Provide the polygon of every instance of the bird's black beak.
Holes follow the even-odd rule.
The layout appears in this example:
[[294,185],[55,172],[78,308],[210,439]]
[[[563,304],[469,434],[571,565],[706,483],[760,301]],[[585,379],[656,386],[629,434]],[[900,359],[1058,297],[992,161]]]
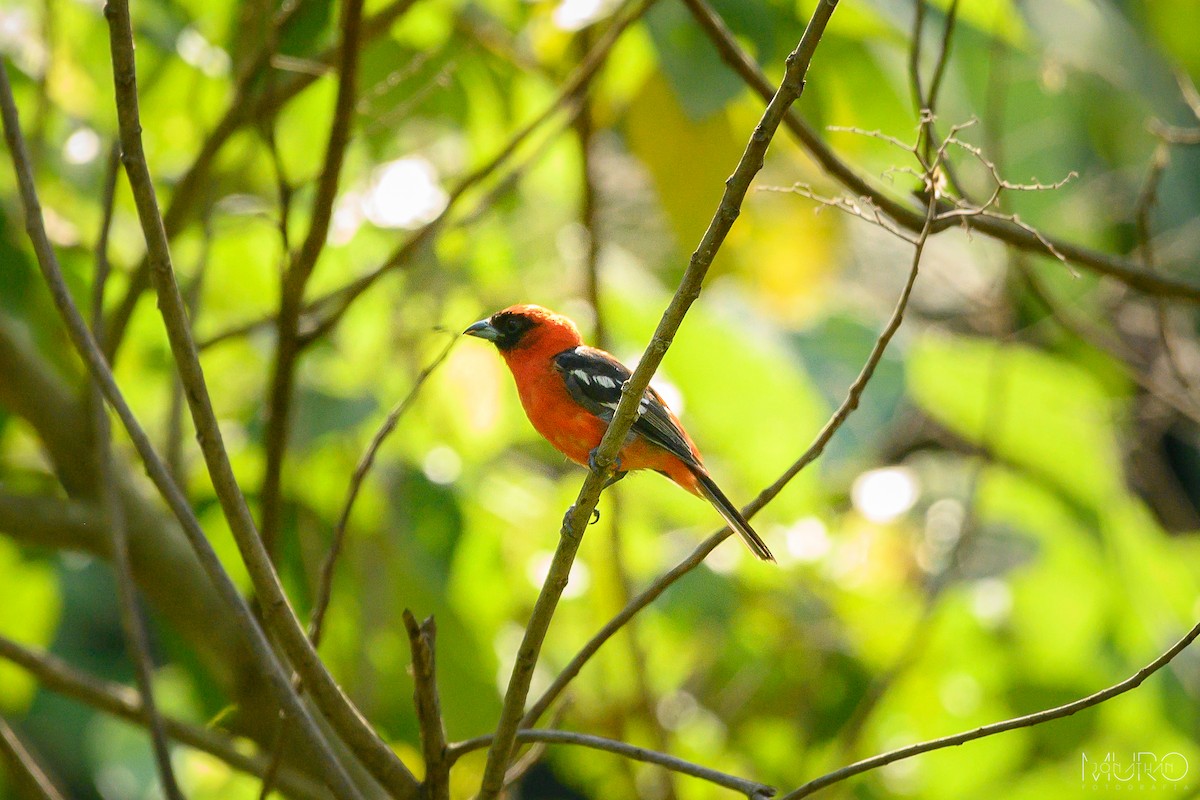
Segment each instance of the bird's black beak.
[[489,341],[495,341],[499,336],[499,331],[491,325],[490,319],[484,319],[473,324],[464,331],[464,335],[474,336]]

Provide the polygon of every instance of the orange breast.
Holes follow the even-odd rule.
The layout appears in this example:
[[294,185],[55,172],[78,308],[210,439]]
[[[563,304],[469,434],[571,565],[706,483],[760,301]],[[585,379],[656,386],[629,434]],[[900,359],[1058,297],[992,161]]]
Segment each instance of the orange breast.
[[532,367],[533,361],[512,361],[508,363],[513,372],[523,408],[534,427],[557,449],[573,461],[586,466],[590,452],[598,446],[606,429],[606,424],[576,403],[570,395],[560,374],[551,367],[540,369]]
[[[524,351],[501,351],[513,375],[524,410],[536,430],[569,459],[584,466],[588,465],[589,454],[599,445],[608,424],[580,406],[569,393],[563,378],[552,365],[552,356],[566,348],[557,342],[551,342],[543,346]],[[685,464],[669,452],[631,432],[619,454],[621,470],[654,469],[694,494],[700,494],[697,480]]]

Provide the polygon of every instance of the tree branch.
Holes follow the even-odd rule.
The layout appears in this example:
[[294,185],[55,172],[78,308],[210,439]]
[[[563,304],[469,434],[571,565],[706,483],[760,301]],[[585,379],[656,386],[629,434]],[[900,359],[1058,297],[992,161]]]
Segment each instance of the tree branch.
[[[145,708],[136,692],[123,685],[102,680],[78,670],[50,653],[37,653],[0,635],[0,657],[26,670],[45,688],[76,700],[88,706],[144,727],[149,724]],[[262,775],[266,768],[266,758],[260,754],[249,756],[240,751],[232,740],[211,728],[163,717],[164,730],[172,739],[209,754],[238,770],[253,775]],[[328,797],[319,785],[290,769],[281,772],[279,783],[289,794],[308,800],[324,800]]]
[[[1200,287],[1149,272],[1130,260],[1094,250],[1052,237],[1045,237],[1014,220],[977,214],[968,220],[947,219],[934,225],[934,234],[960,224],[1028,252],[1059,257],[1102,275],[1109,276],[1146,294],[1167,297],[1190,303],[1200,303]],[[795,112],[789,112],[783,122],[795,139],[827,173],[853,195],[867,198],[899,226],[914,233],[923,227],[923,211],[897,201],[873,186],[837,155],[812,127]],[[757,65],[745,52],[721,19],[704,0],[683,0],[722,58],[747,84],[752,90],[765,100],[773,97],[773,88]]]
[[12,767],[11,773],[16,779],[18,787],[24,786],[29,792],[34,793],[43,800],[65,800],[64,796],[47,773],[4,717],[0,715],[0,754]]
[[623,385],[621,401],[595,454],[596,469],[590,472],[564,521],[561,538],[524,635],[510,679],[494,741],[490,747],[480,794],[481,800],[494,800],[501,789],[541,646],[570,571],[584,531],[626,435],[635,418],[640,400],[692,303],[699,295],[703,278],[740,211],[740,207],[753,179],[762,167],[765,153],[788,108],[801,94],[807,69],[827,24],[837,4],[837,0],[822,0],[818,5],[799,44],[788,57],[784,79],[756,127],[735,170],[726,183],[726,191],[652,339],[631,378]]
[[[88,390],[94,425],[96,458],[99,466],[97,493],[102,514],[111,538],[112,565],[117,589],[120,622],[135,673],[163,793],[170,800],[184,800],[171,763],[169,747],[153,689],[153,665],[149,650],[148,634],[140,611],[129,551],[127,522],[120,496],[120,488],[113,459],[110,421],[99,386],[93,381]],[[119,164],[115,145],[105,180],[102,221],[95,251],[95,272],[92,291],[92,334],[98,341],[103,340],[104,297],[109,271],[107,246],[114,206],[116,182]]]
[[[859,374],[849,388],[846,398],[822,428],[805,452],[774,482],[741,510],[748,521],[777,496],[792,479],[820,456],[833,436],[858,407],[862,396],[889,344],[901,325],[918,273],[924,246],[932,230],[935,201],[930,202],[922,235],[914,245],[914,252],[908,277],[886,326],[876,340]],[[701,563],[732,531],[726,526],[711,535],[693,550],[691,554],[635,597],[589,641],[560,672],[521,720],[521,727],[532,727],[601,646],[643,609],[652,603],[669,587]]]
[[[771,797],[777,792],[773,787],[727,774],[656,751],[597,736],[567,731],[534,729],[524,729],[515,734],[518,742],[543,742],[555,744],[570,744],[613,753],[636,760],[653,764],[742,793],[752,800],[759,800]],[[449,757],[452,762],[469,752],[491,746],[495,735],[486,735],[450,745]]]
[[[198,438],[215,491],[261,604],[264,622],[279,641],[295,669],[329,721],[377,779],[399,797],[410,797],[416,790],[416,781],[391,748],[384,743],[344,694],[319,659],[286,596],[253,521],[226,452],[171,262],[170,252],[141,141],[132,35],[127,0],[109,0],[110,35],[122,146],[127,171],[150,254],[151,276],[175,361],[185,388]],[[306,737],[340,767],[284,674],[275,676],[278,691],[287,698],[287,711],[305,729]],[[337,793],[355,797],[357,792],[343,768],[332,772],[338,782]]]
[[424,793],[428,800],[449,800],[449,769],[453,762],[449,757],[445,731],[440,708],[440,702],[436,679],[436,662],[435,657],[436,627],[433,616],[418,624],[410,610],[404,609],[403,618],[408,635],[412,658],[412,673],[414,680],[414,701],[425,763]]
[[1118,696],[1138,687],[1150,676],[1168,664],[1194,640],[1200,635],[1200,624],[1197,624],[1163,654],[1123,681],[1076,701],[1027,715],[995,723],[957,734],[904,747],[857,762],[810,781],[785,796],[782,800],[798,800],[826,787],[862,773],[927,752],[954,746],[1019,728],[1029,727],[1069,716]]
[[329,551],[323,563],[310,619],[308,635],[314,647],[319,646],[322,634],[324,618],[331,599],[333,577],[337,560],[342,550],[346,531],[356,500],[367,475],[372,467],[379,449],[388,436],[394,431],[402,417],[415,401],[417,395],[429,377],[446,359],[458,340],[457,336],[450,341],[433,361],[421,371],[409,392],[391,411],[372,439],[367,449],[359,461],[351,478],[345,502],[334,528]]
[[[26,229],[43,275],[75,348],[85,362],[110,404],[114,407],[147,468],[148,473],[179,521],[206,573],[235,617],[256,658],[268,676],[281,705],[304,721],[306,739],[327,769],[331,780],[349,797],[357,797],[356,790],[291,686],[269,643],[212,548],[184,496],[171,479],[148,437],[132,413],[103,357],[98,344],[83,320],[66,285],[54,251],[47,236],[5,64],[0,60],[0,107],[6,139],[16,174],[24,209]],[[125,55],[131,70],[132,44],[127,7],[123,7],[123,21],[127,36]],[[119,91],[133,89],[130,70],[118,70],[116,84]],[[130,130],[136,139],[137,126],[135,120]]]
[[280,307],[277,323],[277,345],[266,406],[265,447],[265,464],[260,495],[260,534],[267,552],[275,555],[280,532],[282,504],[282,475],[288,440],[296,370],[300,349],[298,326],[306,288],[325,245],[345,154],[350,139],[355,109],[363,0],[342,0],[341,38],[338,85],[333,118],[323,164],[319,176],[307,234],[282,277]]

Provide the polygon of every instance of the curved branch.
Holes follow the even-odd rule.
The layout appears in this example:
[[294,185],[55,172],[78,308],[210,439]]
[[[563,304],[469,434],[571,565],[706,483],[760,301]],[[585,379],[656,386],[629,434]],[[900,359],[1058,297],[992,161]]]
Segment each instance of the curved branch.
[[14,778],[19,786],[24,785],[30,793],[34,793],[43,800],[65,800],[64,796],[47,773],[4,717],[0,716],[0,755],[11,765]]
[[[714,784],[740,792],[753,800],[771,798],[777,791],[771,786],[741,778],[706,767],[663,753],[603,737],[567,731],[538,729],[525,729],[515,734],[518,742],[539,742],[576,745],[612,753],[636,760],[657,765],[679,773],[704,780]],[[491,746],[495,735],[486,735],[453,744],[449,747],[448,758],[452,763],[467,753]]]
[[334,570],[344,542],[346,531],[356,500],[367,475],[373,465],[379,449],[385,440],[395,429],[401,418],[411,406],[420,390],[429,377],[448,357],[458,338],[454,337],[433,361],[421,371],[407,395],[390,411],[384,422],[376,432],[366,450],[360,459],[351,478],[345,501],[334,528],[329,551],[322,565],[317,589],[309,624],[309,636],[314,646],[319,646],[322,634],[324,618],[331,598]]
[[596,467],[586,478],[575,502],[564,519],[561,538],[524,635],[509,682],[496,735],[489,752],[480,793],[481,800],[493,800],[501,790],[541,646],[563,590],[589,518],[610,475],[615,458],[635,418],[639,402],[687,312],[699,295],[704,277],[738,215],[751,183],[762,167],[766,151],[789,107],[799,98],[812,57],[838,0],[822,0],[817,6],[798,46],[787,58],[785,76],[751,136],[745,150],[729,180],[718,207],[678,287],[634,373],[622,388],[622,397],[594,457]]
[[[818,433],[806,451],[774,482],[741,510],[748,521],[777,496],[790,481],[820,456],[833,436],[858,407],[863,394],[890,342],[901,325],[919,269],[923,249],[933,227],[933,203],[927,210],[925,227],[915,245],[909,275],[889,319],[842,403]],[[560,672],[520,721],[523,728],[534,725],[602,645],[631,620],[636,614],[656,600],[665,590],[701,563],[732,531],[726,526],[710,536],[694,549],[691,554],[640,593],[594,635]]]
[[[88,706],[144,727],[148,724],[147,713],[136,692],[123,685],[102,680],[78,670],[52,654],[35,652],[0,635],[0,657],[26,670],[45,688],[76,700]],[[266,769],[267,759],[261,755],[249,756],[240,751],[232,740],[214,730],[163,716],[164,730],[172,739],[213,756],[235,769],[260,777]],[[315,782],[288,769],[281,773],[279,783],[289,794],[305,800],[323,800],[327,796]]]
[[[123,158],[149,253],[152,279],[174,358],[190,406],[197,435],[215,491],[259,599],[265,624],[278,641],[325,716],[378,780],[399,797],[415,795],[417,782],[393,751],[357,711],[319,659],[288,600],[253,521],[229,459],[188,322],[186,309],[174,274],[170,251],[141,140],[132,30],[127,0],[110,0],[105,10],[110,20],[110,37]],[[338,793],[355,798],[359,793],[308,713],[286,675],[273,669],[279,666],[272,653],[272,678],[288,712],[328,765]],[[195,519],[184,500],[180,508],[187,528]],[[172,485],[169,475],[163,474],[165,482]],[[102,361],[97,366],[108,372]],[[195,526],[201,540],[204,534]],[[203,546],[212,549],[205,538]]]
[[[43,275],[75,348],[88,367],[108,402],[116,411],[146,466],[147,471],[179,521],[206,573],[235,617],[257,660],[267,674],[281,706],[302,723],[306,738],[326,769],[331,780],[347,797],[357,797],[357,792],[323,735],[293,689],[269,642],[217,556],[179,487],[174,483],[127,403],[106,362],[95,338],[85,323],[66,285],[53,248],[46,234],[41,210],[5,64],[0,59],[0,107],[5,135],[19,186],[27,231]],[[124,53],[128,69],[115,71],[118,91],[132,91],[132,39],[127,6],[115,0],[106,8],[118,14],[123,10],[122,26],[126,32]],[[130,184],[152,189],[145,174],[141,183],[131,179]],[[128,130],[136,136],[138,128],[135,122]]]
[[[1191,303],[1200,303],[1200,287],[1150,272],[1130,260],[1050,237],[1043,236],[1014,220],[979,214],[963,220],[947,219],[934,225],[934,233],[961,224],[1025,251],[1062,258],[1099,274],[1111,277],[1149,295],[1167,297]],[[866,197],[899,226],[914,233],[923,227],[923,210],[898,201],[875,187],[840,157],[801,116],[793,111],[785,115],[784,123],[793,137],[827,173],[855,196]],[[721,19],[704,0],[683,0],[726,64],[742,78],[749,88],[766,101],[773,97],[773,89],[759,67],[745,52]]]
[[901,748],[860,761],[829,773],[804,784],[785,796],[782,800],[798,800],[828,786],[859,774],[931,751],[954,746],[1019,728],[1029,727],[1069,716],[1137,688],[1150,676],[1168,664],[1200,635],[1200,624],[1197,624],[1164,653],[1125,680],[1076,701],[1038,712],[979,727],[973,730]]
[[[279,314],[277,320],[277,347],[271,370],[270,387],[266,405],[265,465],[260,492],[260,535],[269,554],[275,555],[282,521],[282,477],[290,428],[296,370],[300,354],[299,324],[305,291],[325,245],[346,151],[350,141],[355,109],[363,0],[343,0],[341,16],[341,54],[338,66],[338,84],[333,120],[312,206],[308,231],[298,250],[293,254],[281,282]],[[286,211],[281,224],[286,236]]]

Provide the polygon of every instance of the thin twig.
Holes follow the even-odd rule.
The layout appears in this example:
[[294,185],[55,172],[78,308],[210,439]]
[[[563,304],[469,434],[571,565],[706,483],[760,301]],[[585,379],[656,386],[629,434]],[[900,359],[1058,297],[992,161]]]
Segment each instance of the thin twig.
[[[808,448],[776,481],[766,488],[742,510],[744,517],[751,519],[780,493],[791,480],[821,455],[832,437],[858,407],[862,396],[890,342],[901,325],[918,272],[924,244],[932,230],[934,201],[930,202],[923,238],[916,241],[909,276],[885,327],[876,341],[861,371],[849,388],[846,398],[822,428]],[[711,535],[699,545],[684,560],[655,580],[597,632],[560,672],[551,684],[531,706],[521,721],[522,727],[531,727],[577,675],[600,647],[637,614],[655,600],[669,587],[700,564],[732,531],[727,526]]]
[[936,111],[937,102],[948,63],[952,40],[956,25],[959,0],[951,0],[946,16],[938,57],[936,61],[933,76],[930,82],[928,94],[925,98],[924,105],[931,113]]
[[[448,218],[466,194],[451,192],[448,196],[447,205],[439,216],[409,234],[409,238],[402,247],[402,252],[394,253],[390,258],[394,270],[404,269],[416,263],[416,256],[436,241],[435,237],[441,232],[455,226],[466,226],[482,218],[486,210],[494,206],[499,199],[516,186],[519,178],[534,164],[538,163],[561,133],[569,127],[570,118],[567,123],[549,133],[533,152],[511,167],[484,196],[474,203],[471,209],[453,220]],[[337,309],[344,305],[350,293],[360,289],[360,282],[368,280],[372,272],[362,277],[310,301],[305,305],[303,326],[306,340],[315,340],[325,335],[338,322]],[[265,330],[275,325],[275,315],[267,315],[250,321],[236,324],[199,341],[197,346],[202,350]],[[515,148],[507,146],[501,149],[506,158],[492,160],[493,173],[506,165],[515,154]],[[479,176],[481,182],[494,173]]]
[[[557,744],[571,744],[614,753],[636,760],[661,766],[676,772],[698,778],[720,786],[740,792],[750,798],[769,798],[775,794],[775,789],[771,786],[733,776],[659,752],[602,737],[568,731],[535,729],[526,729],[518,732],[516,737],[519,742],[545,742]],[[449,757],[453,762],[466,753],[492,746],[494,735],[485,735],[451,745]]]
[[[168,244],[141,140],[132,33],[127,0],[109,0],[110,35],[122,146],[127,172],[150,255],[151,276],[177,369],[184,384],[198,439],[216,494],[261,605],[264,623],[276,638],[324,715],[376,779],[397,796],[408,797],[415,794],[417,783],[411,773],[342,692],[311,645],[287,597],[261,539],[231,465],[186,316],[186,311],[175,277]],[[304,724],[307,734],[333,762],[330,777],[336,779],[336,792],[355,798],[359,792],[302,705],[286,678],[288,713]]]
[[[1200,287],[1148,272],[1131,260],[1094,250],[1055,238],[1039,235],[1033,228],[1010,216],[992,215],[976,215],[967,222],[971,229],[1029,252],[1053,255],[1102,275],[1111,277],[1146,294],[1162,296],[1193,304],[1200,303]],[[855,197],[869,197],[874,204],[903,228],[917,233],[923,226],[924,210],[896,200],[876,188],[841,158],[799,114],[793,111],[785,115],[784,124],[795,139],[832,178],[840,183]],[[765,101],[773,97],[774,89],[754,60],[749,57],[721,19],[704,0],[683,0],[724,61]],[[933,226],[936,233],[959,224],[956,220],[948,219]]]
[[[167,416],[167,429],[165,435],[164,457],[171,474],[178,485],[188,486],[185,452],[185,425],[186,403],[183,384],[178,375],[171,373],[171,392]],[[184,299],[189,321],[194,326],[199,315],[207,271],[212,239],[210,221],[207,217],[202,224],[203,232],[199,255],[190,281],[184,291]]]
[[1140,363],[1141,359],[1118,338],[1091,322],[1085,315],[1077,314],[1055,298],[1039,277],[1024,261],[1017,260],[1018,271],[1034,299],[1046,309],[1052,319],[1065,330],[1092,346],[1108,354],[1129,377],[1151,395],[1195,423],[1200,425],[1200,408],[1188,393],[1181,393],[1173,387],[1163,386],[1146,366]]
[[743,154],[729,180],[720,203],[678,287],[634,373],[622,388],[622,396],[595,455],[596,470],[589,472],[573,506],[564,519],[560,541],[531,615],[510,677],[495,738],[489,751],[480,794],[481,800],[493,800],[501,790],[541,646],[566,583],[584,531],[635,416],[639,402],[693,301],[698,297],[707,271],[733,224],[752,181],[762,167],[765,153],[787,110],[803,91],[805,74],[838,0],[822,0],[818,5],[797,48],[788,56],[784,79],[753,132]]
[[863,760],[826,774],[806,783],[781,799],[796,800],[810,795],[821,789],[859,774],[931,751],[961,745],[967,742],[1016,729],[1029,727],[1069,716],[1087,708],[1095,706],[1138,687],[1150,676],[1168,664],[1194,640],[1200,635],[1200,624],[1197,624],[1164,653],[1125,680],[1078,700],[1045,710],[987,725],[968,731],[904,747]]
[[448,748],[436,680],[436,625],[432,616],[419,624],[409,609],[404,609],[403,618],[410,644],[414,685],[414,701],[425,763],[424,796],[431,800],[449,800],[449,770],[452,762],[448,757]]
[[[1143,264],[1148,271],[1156,271],[1156,264],[1151,217],[1152,209],[1158,201],[1158,188],[1170,158],[1169,149],[1161,142],[1155,150],[1147,177],[1139,194],[1134,213],[1135,225],[1140,244]],[[1154,298],[1158,337],[1164,358],[1171,372],[1182,388],[1190,394],[1192,382],[1182,367],[1178,352],[1171,334],[1169,315],[1164,298]]]
[[[314,648],[319,647],[323,632],[323,623],[332,595],[332,585],[337,561],[342,551],[348,522],[363,481],[373,464],[378,450],[386,438],[396,427],[400,419],[414,401],[417,394],[428,378],[444,361],[458,339],[456,335],[437,358],[419,374],[409,394],[395,406],[373,438],[367,450],[360,460],[352,477],[347,498],[334,528],[329,551],[322,565],[308,629],[308,636]],[[289,736],[285,720],[280,719],[277,724],[271,763],[260,789],[260,800],[265,800],[271,789],[275,773],[281,763],[283,751]],[[302,682],[293,680],[299,691],[303,691]]]
[[[111,423],[99,386],[93,380],[89,392],[94,427],[99,503],[111,540],[113,569],[117,591],[120,622],[147,717],[153,753],[164,795],[171,800],[182,800],[183,796],[174,773],[167,738],[154,694],[153,683],[154,670],[146,627],[139,608],[135,581],[131,564],[126,516],[122,504],[112,449]],[[109,274],[108,243],[115,202],[115,191],[119,166],[119,153],[114,145],[105,179],[102,220],[94,255],[95,270],[91,297],[92,335],[98,340],[103,340],[104,298]]]
[[[593,311],[596,346],[606,350],[611,349],[609,329],[601,298],[601,249],[600,196],[597,183],[598,171],[594,160],[595,134],[591,99],[589,93],[581,92],[575,130],[579,141],[581,190],[580,221],[586,239],[584,257],[585,294]],[[631,622],[624,636],[629,658],[629,670],[634,682],[636,702],[650,732],[650,740],[658,751],[665,752],[670,749],[669,734],[657,719],[654,693],[650,681],[646,654],[640,640],[638,626]],[[623,605],[631,601],[633,581],[630,576],[622,539],[622,504],[619,490],[614,490],[609,498],[608,523],[608,549],[618,593],[617,601]],[[666,769],[656,774],[656,796],[664,800],[676,800],[678,794],[673,774]],[[619,732],[623,738],[629,726],[625,715],[619,717]],[[579,34],[579,45],[586,45],[589,29],[585,28]],[[533,758],[523,759],[532,765]]]
[[923,38],[923,30],[927,4],[926,0],[913,0],[914,4],[913,26],[910,35],[911,40],[907,67],[911,92],[918,114],[923,110],[925,101],[920,72],[920,61]]
[[12,766],[12,773],[16,779],[17,789],[24,788],[37,794],[43,800],[66,800],[64,796],[50,777],[5,718],[0,715],[0,755]]
[[[145,466],[147,473],[176,517],[206,573],[241,628],[254,655],[282,706],[302,721],[305,737],[320,761],[324,773],[341,795],[356,798],[358,793],[291,685],[269,642],[217,556],[185,497],[173,480],[125,399],[95,339],[82,317],[66,284],[54,250],[46,234],[41,210],[5,65],[0,59],[0,102],[6,139],[18,180],[27,231],[44,278],[74,346],[120,419]],[[131,37],[127,41],[128,55],[133,54]],[[128,14],[125,6],[124,23],[128,31]]]
[[[196,211],[202,191],[210,186],[212,170],[224,146],[244,126],[275,117],[286,104],[317,80],[317,75],[291,75],[277,87],[265,82],[269,90],[255,97],[251,90],[259,84],[258,78],[270,67],[268,42],[264,42],[253,58],[247,59],[246,68],[238,76],[232,99],[221,118],[208,135],[195,158],[176,184],[163,216],[164,225],[169,241],[181,233]],[[106,328],[109,332],[104,351],[113,362],[133,313],[141,297],[150,287],[149,260],[144,258],[132,274],[125,293],[110,315]],[[394,0],[363,21],[363,42],[371,41],[385,34],[415,4],[416,0]],[[273,20],[276,29],[281,31],[295,16],[302,4],[298,2],[289,5]],[[315,57],[323,65],[336,64],[340,50],[335,46]]]
[[306,288],[325,245],[346,151],[350,140],[355,110],[363,0],[343,0],[340,21],[341,39],[337,95],[328,141],[313,200],[307,234],[282,276],[277,324],[277,344],[269,382],[264,439],[265,465],[260,491],[260,535],[268,553],[275,557],[282,521],[282,477],[290,429],[296,371],[300,354],[300,334],[298,329]]
[[1148,125],[1150,131],[1164,143],[1170,145],[1200,145],[1200,128],[1188,128],[1165,124],[1157,120],[1151,120]]
[[449,210],[455,201],[482,182],[515,154],[526,141],[561,110],[571,107],[581,87],[586,85],[605,63],[622,34],[635,22],[643,17],[657,0],[629,0],[627,13],[618,16],[562,85],[554,98],[540,114],[517,131],[493,158],[464,177],[449,191],[447,205],[437,217],[403,243],[376,268],[339,289],[313,301],[310,307],[328,306],[330,310],[316,323],[312,325],[302,338],[301,346],[307,346],[325,335],[337,325],[355,301],[384,275],[409,262],[426,240],[444,224]]
[[394,406],[374,436],[359,461],[351,478],[345,501],[334,527],[329,551],[322,565],[309,625],[308,635],[315,648],[320,645],[325,615],[331,598],[333,577],[337,561],[343,548],[346,531],[355,503],[366,477],[373,465],[379,449],[414,402],[423,385],[447,358],[458,340],[456,335],[447,344],[434,360],[419,373],[407,395]]
[[[0,635],[0,657],[29,672],[42,687],[71,698],[90,707],[141,726],[148,725],[146,711],[137,692],[125,686],[100,679],[78,670],[50,653],[33,651]],[[204,727],[164,716],[163,721],[167,734],[177,742],[209,754],[239,771],[258,776],[266,770],[266,758],[262,755],[245,755],[233,740],[210,727]],[[324,799],[329,797],[319,784],[292,769],[285,769],[280,773],[279,785],[291,795],[308,800]]]

